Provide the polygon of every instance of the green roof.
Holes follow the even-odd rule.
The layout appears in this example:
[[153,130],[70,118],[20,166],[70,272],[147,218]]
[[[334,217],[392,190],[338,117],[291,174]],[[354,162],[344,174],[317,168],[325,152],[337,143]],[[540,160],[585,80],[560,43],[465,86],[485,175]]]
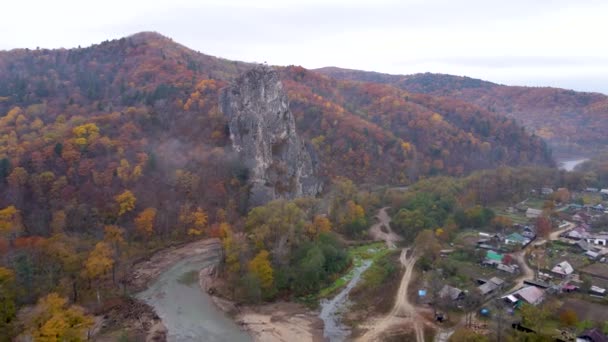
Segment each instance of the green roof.
[[503,260],[503,255],[496,252],[489,250],[491,251],[487,251],[486,258],[492,260],[499,261],[499,262]]
[[527,239],[518,233],[513,233],[508,236],[507,237],[508,240],[516,241],[519,242],[523,242]]

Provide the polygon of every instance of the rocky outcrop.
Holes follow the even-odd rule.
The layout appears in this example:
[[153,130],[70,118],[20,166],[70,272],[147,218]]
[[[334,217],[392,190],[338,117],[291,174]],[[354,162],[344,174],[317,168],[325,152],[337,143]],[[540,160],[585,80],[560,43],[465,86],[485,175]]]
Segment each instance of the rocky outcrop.
[[312,150],[300,140],[296,132],[294,117],[289,108],[289,102],[277,72],[269,66],[260,65],[244,73],[230,86],[224,89],[220,96],[220,106],[223,113],[228,117],[230,134],[232,145],[249,170],[249,182],[251,186],[249,205],[253,206],[262,204],[277,198],[293,198],[303,196],[315,196],[321,189],[321,183],[316,174],[316,164],[313,160]]

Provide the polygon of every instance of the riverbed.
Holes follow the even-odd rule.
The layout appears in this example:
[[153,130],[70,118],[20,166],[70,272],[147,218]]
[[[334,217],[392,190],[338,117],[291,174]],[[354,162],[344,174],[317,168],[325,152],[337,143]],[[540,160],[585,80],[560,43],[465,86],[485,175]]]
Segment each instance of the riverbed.
[[350,329],[341,322],[341,311],[347,308],[348,295],[352,289],[356,286],[360,279],[362,274],[371,266],[373,260],[364,260],[361,264],[352,270],[352,277],[345,288],[333,298],[331,300],[323,299],[320,304],[321,308],[321,312],[319,316],[324,321],[324,337],[328,339],[331,342],[340,342],[345,341],[350,334]]
[[[157,279],[152,282],[146,290],[138,294],[137,297],[152,306],[168,330],[167,340],[171,342],[202,341],[232,342],[251,341],[251,337],[245,332],[241,330],[237,324],[216,307],[208,295],[201,290],[198,281],[198,271],[207,266],[217,263],[219,255],[200,254],[186,257],[161,273]],[[192,274],[196,275],[196,279],[188,281]]]

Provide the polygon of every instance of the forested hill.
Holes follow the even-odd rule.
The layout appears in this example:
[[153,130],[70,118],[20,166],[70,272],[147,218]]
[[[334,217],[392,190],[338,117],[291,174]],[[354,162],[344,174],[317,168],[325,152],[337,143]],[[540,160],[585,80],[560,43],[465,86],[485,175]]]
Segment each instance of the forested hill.
[[465,101],[501,115],[514,118],[543,138],[551,145],[556,153],[578,153],[589,154],[601,149],[608,144],[608,137],[605,133],[608,128],[608,96],[596,93],[577,92],[558,88],[507,86],[467,77],[428,73],[409,75],[392,75],[379,73],[329,67],[316,70],[337,79],[388,84],[410,92],[455,98]]
[[[173,223],[201,207],[213,214],[216,207],[238,209],[247,195],[245,167],[230,151],[225,117],[218,111],[218,91],[251,65],[203,55],[156,33],[142,33],[84,48],[51,50],[13,50],[0,53],[0,207],[13,205],[23,213],[25,226],[30,234],[50,235],[49,221],[58,220],[63,228],[96,230],[98,225],[120,221],[124,215],[147,208],[158,208],[159,235],[176,234]],[[382,184],[406,184],[422,176],[433,174],[461,175],[476,169],[502,165],[551,164],[550,154],[541,140],[531,136],[512,121],[462,101],[409,93],[393,86],[336,80],[297,66],[279,69],[290,99],[298,130],[316,151],[324,177],[345,176],[355,181]]]

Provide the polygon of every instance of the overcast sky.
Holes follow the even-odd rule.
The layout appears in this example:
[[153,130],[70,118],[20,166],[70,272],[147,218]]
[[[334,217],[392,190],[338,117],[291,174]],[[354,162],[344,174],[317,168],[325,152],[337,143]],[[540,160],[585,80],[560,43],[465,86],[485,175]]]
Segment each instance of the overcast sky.
[[0,24],[0,49],[45,47],[49,48],[85,46],[143,31],[156,31],[200,52],[230,59],[281,65],[301,65],[307,68],[334,66],[399,74],[434,72],[469,76],[506,84],[521,85],[547,85],[573,89],[608,93],[608,0],[496,0],[400,0],[396,1],[320,0],[227,0],[205,1],[198,0],[144,1],[116,0],[93,1],[79,0],[8,0],[3,2]]

